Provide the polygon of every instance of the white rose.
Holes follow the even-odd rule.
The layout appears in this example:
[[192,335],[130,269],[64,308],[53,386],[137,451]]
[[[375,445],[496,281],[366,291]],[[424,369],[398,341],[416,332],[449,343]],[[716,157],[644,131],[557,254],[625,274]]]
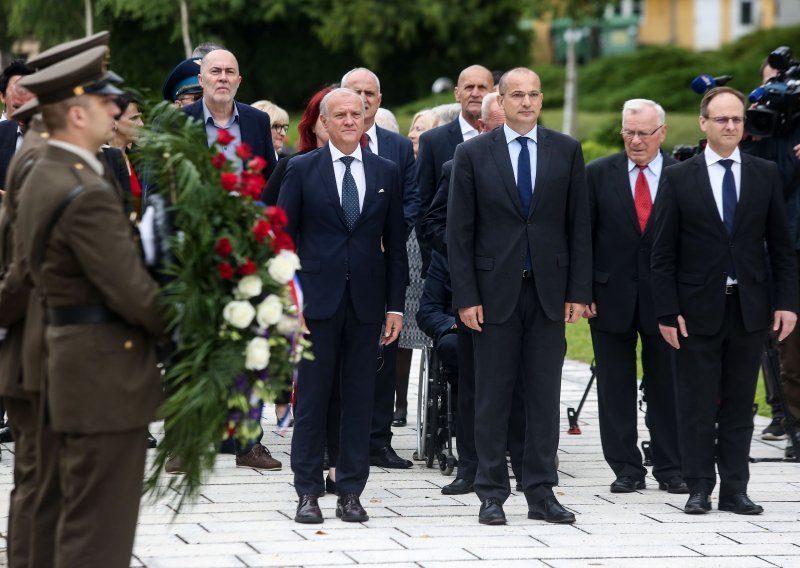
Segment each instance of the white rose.
[[280,253],[268,261],[267,265],[269,274],[275,281],[281,284],[285,284],[292,280],[294,274],[300,267],[299,259],[295,253],[283,249]]
[[259,326],[265,328],[278,323],[281,319],[283,312],[283,306],[279,297],[273,294],[271,294],[257,306],[257,313],[256,318]]
[[256,275],[249,275],[244,277],[239,281],[236,292],[236,296],[241,299],[248,299],[260,295],[262,291],[262,283],[261,278]]
[[256,314],[255,308],[247,301],[231,301],[223,308],[223,318],[231,325],[237,328],[242,329],[247,328],[253,320]]
[[284,315],[277,324],[276,328],[278,332],[283,335],[289,335],[298,331],[299,329],[299,321],[297,317],[289,316]]
[[268,341],[262,337],[255,337],[248,343],[245,354],[246,356],[245,367],[249,370],[261,370],[266,368],[269,362],[270,356]]

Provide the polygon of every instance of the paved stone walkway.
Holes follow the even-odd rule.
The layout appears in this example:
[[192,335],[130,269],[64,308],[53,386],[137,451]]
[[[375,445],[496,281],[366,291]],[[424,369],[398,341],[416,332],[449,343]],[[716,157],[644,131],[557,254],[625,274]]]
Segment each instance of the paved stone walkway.
[[[564,367],[562,397],[563,431],[559,453],[561,485],[556,489],[559,500],[578,515],[576,525],[562,526],[527,519],[525,498],[514,492],[505,505],[508,526],[485,527],[476,522],[479,504],[475,495],[447,497],[438,490],[452,479],[417,462],[412,470],[396,471],[373,468],[362,501],[371,518],[367,523],[349,524],[335,518],[335,497],[327,496],[320,500],[326,520],[323,525],[305,526],[292,522],[296,504],[289,461],[290,434],[282,438],[271,425],[264,438],[273,455],[285,463],[282,472],[265,472],[235,468],[232,456],[222,456],[198,503],[175,516],[168,502],[143,505],[131,566],[152,568],[189,567],[345,566],[438,567],[473,566],[532,567],[623,566],[725,567],[800,566],[800,463],[758,463],[751,466],[750,496],[765,507],[765,514],[751,518],[713,510],[709,515],[689,516],[681,512],[686,497],[659,491],[653,477],[647,477],[648,489],[626,495],[611,494],[608,489],[613,476],[601,456],[594,390],[581,415],[582,436],[567,435],[566,407],[577,406],[590,375],[586,364],[567,362]],[[394,446],[403,457],[410,457],[416,447],[415,420],[416,380],[412,377],[409,399],[414,409],[409,416],[409,426],[395,430]],[[0,474],[0,530],[5,537],[13,445],[4,446]],[[781,457],[784,442],[766,443],[755,436],[751,452],[754,457]],[[758,418],[756,433],[767,423]]]

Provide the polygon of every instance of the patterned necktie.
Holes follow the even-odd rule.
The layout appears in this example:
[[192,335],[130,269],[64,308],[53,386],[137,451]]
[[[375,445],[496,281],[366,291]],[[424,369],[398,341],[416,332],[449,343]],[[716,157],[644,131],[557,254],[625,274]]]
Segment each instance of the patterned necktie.
[[[722,182],[722,198],[723,220],[726,229],[729,236],[732,235],[735,215],[737,204],[737,199],[735,179],[732,171],[733,159],[721,159],[718,163],[724,167],[725,171]],[[728,275],[731,279],[736,279],[736,272],[732,257],[730,257]]]
[[350,167],[355,158],[351,156],[344,156],[339,159],[346,167],[342,183],[342,204],[348,229],[352,231],[354,225],[360,214],[360,209],[358,192],[354,177],[351,172]]
[[639,166],[639,173],[635,183],[634,199],[636,212],[639,223],[640,229],[643,233],[652,209],[652,200],[648,182],[644,172],[647,166]]
[[[523,216],[527,218],[530,208],[533,190],[532,179],[530,155],[528,144],[529,138],[521,136],[515,139],[521,146],[520,153],[518,158],[517,179],[517,187],[523,214]],[[531,254],[528,247],[524,268],[529,271],[532,267]]]

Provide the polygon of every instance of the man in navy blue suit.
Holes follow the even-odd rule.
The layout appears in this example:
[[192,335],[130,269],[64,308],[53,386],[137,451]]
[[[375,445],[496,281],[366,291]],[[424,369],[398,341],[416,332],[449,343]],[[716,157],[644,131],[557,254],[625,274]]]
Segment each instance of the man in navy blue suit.
[[264,172],[265,179],[269,177],[276,164],[276,158],[272,143],[270,122],[267,114],[248,105],[235,101],[235,96],[242,80],[236,58],[230,51],[219,49],[207,53],[201,62],[199,78],[203,91],[202,99],[181,109],[190,116],[204,123],[209,145],[214,144],[220,129],[227,129],[234,137],[232,142],[223,147],[223,153],[237,165],[238,170],[244,169],[244,161],[236,155],[236,147],[242,143],[248,144],[253,154],[264,158],[268,164]]
[[[294,482],[299,499],[295,522],[318,523],[324,521],[316,499],[324,492],[322,472],[328,408],[332,389],[338,383],[341,397],[340,451],[337,463],[336,486],[339,494],[336,513],[343,521],[360,522],[369,519],[359,500],[369,474],[369,436],[379,343],[388,345],[396,340],[401,329],[405,287],[408,275],[400,180],[396,164],[362,149],[359,142],[364,128],[364,103],[353,90],[338,88],[327,94],[320,105],[321,120],[329,135],[329,144],[289,162],[277,204],[286,210],[288,219],[287,232],[294,238],[302,267],[298,274],[304,293],[304,316],[313,346],[314,360],[300,363],[292,451]],[[380,334],[385,319],[385,333]]]
[[[364,133],[361,138],[361,147],[395,163],[399,169],[402,193],[406,238],[410,235],[419,213],[419,197],[416,178],[416,167],[411,141],[398,134],[379,127],[374,121],[382,100],[379,78],[367,68],[356,68],[343,75],[341,82],[342,87],[351,89],[361,96],[365,106],[364,121]],[[377,373],[370,441],[370,463],[379,467],[404,469],[412,467],[412,462],[399,457],[391,446],[394,399],[398,358],[397,343],[384,348],[383,358],[384,363]],[[402,349],[401,353],[404,358],[401,362],[408,377],[411,350]]]

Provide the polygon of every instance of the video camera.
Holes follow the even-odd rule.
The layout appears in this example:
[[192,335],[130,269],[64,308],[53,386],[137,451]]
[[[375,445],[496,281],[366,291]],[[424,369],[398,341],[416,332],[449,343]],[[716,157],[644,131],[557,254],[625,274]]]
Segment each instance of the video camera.
[[[717,77],[707,74],[703,74],[694,78],[690,84],[690,88],[699,95],[703,95],[712,88],[724,86],[732,79],[732,75],[725,75]],[[701,139],[696,146],[683,144],[675,146],[672,153],[672,157],[678,161],[684,161],[704,151],[707,141],[706,139]]]
[[753,90],[748,99],[756,105],[746,111],[746,131],[753,136],[766,137],[791,130],[800,118],[800,61],[793,58],[790,48],[782,45],[770,53],[767,60],[768,64],[779,72],[763,85]]

